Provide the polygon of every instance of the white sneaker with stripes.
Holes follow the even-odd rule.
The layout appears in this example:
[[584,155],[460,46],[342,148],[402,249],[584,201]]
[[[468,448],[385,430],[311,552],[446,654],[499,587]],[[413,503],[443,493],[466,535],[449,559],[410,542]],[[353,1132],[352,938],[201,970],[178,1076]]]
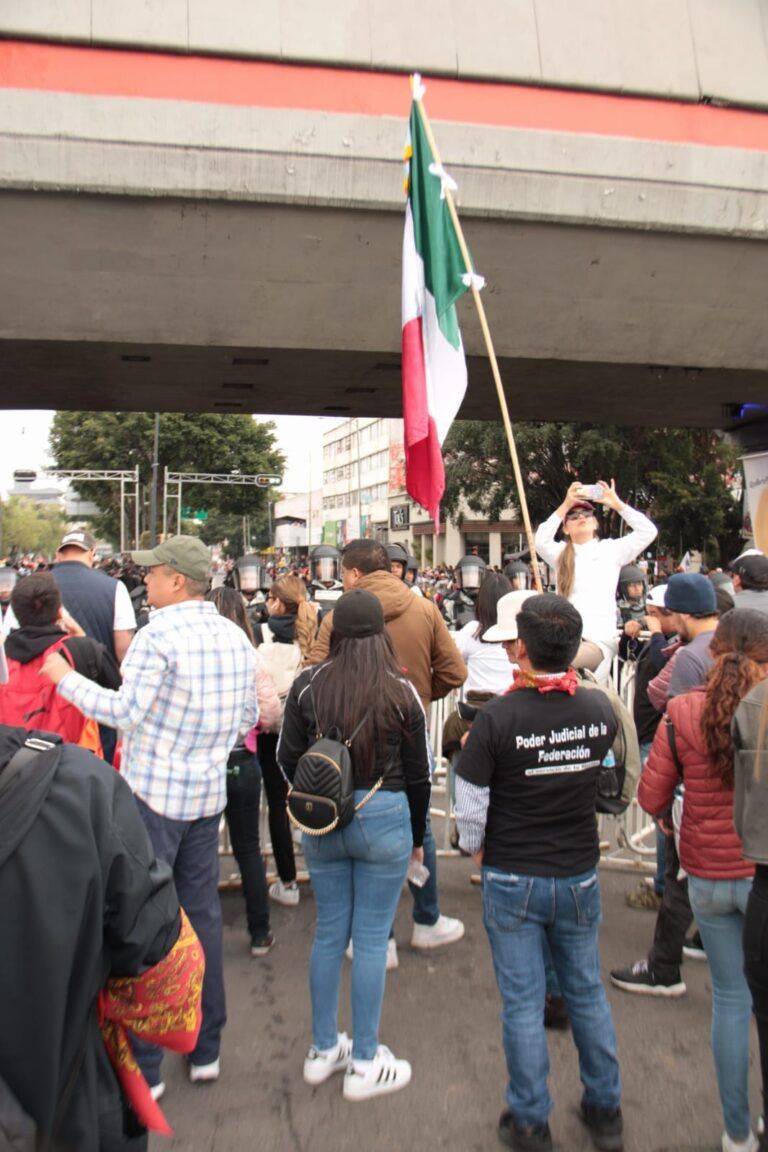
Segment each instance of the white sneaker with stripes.
[[306,1083],[312,1085],[318,1085],[324,1082],[336,1073],[346,1071],[351,1057],[352,1045],[346,1033],[338,1033],[337,1043],[333,1048],[326,1050],[319,1050],[312,1045],[304,1061],[303,1078]]
[[386,1046],[380,1045],[374,1058],[368,1061],[354,1060],[348,1067],[343,1086],[343,1096],[348,1101],[361,1101],[397,1091],[407,1086],[411,1079],[411,1066],[408,1061],[396,1059],[393,1054]]

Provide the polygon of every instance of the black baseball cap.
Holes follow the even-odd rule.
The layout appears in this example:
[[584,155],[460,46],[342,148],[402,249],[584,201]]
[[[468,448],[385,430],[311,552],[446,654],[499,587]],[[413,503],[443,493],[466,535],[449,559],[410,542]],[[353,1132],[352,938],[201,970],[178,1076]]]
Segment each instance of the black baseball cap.
[[362,589],[352,589],[341,596],[334,606],[332,617],[332,632],[343,638],[365,638],[384,632],[384,615],[381,603],[372,593]]

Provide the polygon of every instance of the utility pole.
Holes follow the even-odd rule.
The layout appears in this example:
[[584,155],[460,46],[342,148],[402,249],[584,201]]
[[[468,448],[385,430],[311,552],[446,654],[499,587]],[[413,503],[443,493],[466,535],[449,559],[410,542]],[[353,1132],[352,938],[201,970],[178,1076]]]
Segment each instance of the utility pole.
[[150,499],[150,548],[154,548],[157,544],[157,513],[159,469],[159,440],[160,414],[155,412],[154,421],[154,438],[152,464],[152,475]]

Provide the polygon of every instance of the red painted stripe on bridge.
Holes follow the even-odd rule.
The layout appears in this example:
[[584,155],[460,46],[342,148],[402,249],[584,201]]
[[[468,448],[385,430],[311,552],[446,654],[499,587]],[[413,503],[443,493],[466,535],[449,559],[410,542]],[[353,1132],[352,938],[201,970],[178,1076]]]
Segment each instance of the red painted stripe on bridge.
[[[183,101],[213,104],[408,118],[411,86],[402,74],[219,58],[2,40],[0,44],[0,87],[87,95]],[[558,132],[768,151],[768,113],[664,100],[560,89],[426,77],[430,118],[438,120]]]

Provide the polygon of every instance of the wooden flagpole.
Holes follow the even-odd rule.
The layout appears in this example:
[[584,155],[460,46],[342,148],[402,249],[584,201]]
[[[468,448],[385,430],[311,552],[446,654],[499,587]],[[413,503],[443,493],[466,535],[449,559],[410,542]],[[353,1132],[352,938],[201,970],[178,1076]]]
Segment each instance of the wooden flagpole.
[[[534,582],[538,593],[543,589],[534,539],[512,427],[492,339],[479,289],[476,285],[471,260],[450,188],[444,186],[444,194],[455,230],[466,269],[470,277],[471,292],[477,309],[500,405],[516,482],[519,503],[530,553]],[[442,168],[442,163],[427,114],[421,99],[416,97],[416,85],[414,84],[414,97],[434,162]]]

